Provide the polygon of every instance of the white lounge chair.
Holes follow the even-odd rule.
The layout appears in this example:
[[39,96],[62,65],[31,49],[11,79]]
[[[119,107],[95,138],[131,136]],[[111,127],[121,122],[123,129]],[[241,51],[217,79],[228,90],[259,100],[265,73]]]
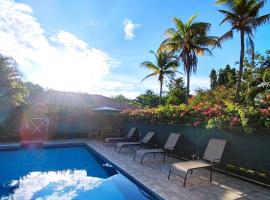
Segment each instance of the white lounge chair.
[[138,142],[123,142],[117,143],[116,147],[115,145],[115,150],[114,150],[115,152],[118,147],[119,149],[118,153],[120,153],[123,147],[132,147],[132,150],[134,146],[146,145],[151,139],[155,134],[155,132],[148,132],[143,139]]
[[136,157],[140,157],[141,159],[140,164],[142,164],[143,159],[146,154],[154,154],[154,158],[155,158],[155,154],[163,154],[163,162],[165,162],[165,156],[168,151],[172,151],[174,148],[178,140],[181,135],[176,133],[171,133],[165,144],[163,148],[157,149],[148,149],[140,150],[136,151],[135,156],[134,154],[133,161],[134,161]]
[[125,141],[126,140],[131,140],[135,133],[137,129],[138,128],[133,127],[131,128],[130,128],[128,133],[126,137],[119,137],[109,138],[105,138],[104,143],[115,142],[123,140]]
[[[210,139],[209,141],[203,157],[201,160],[197,160],[180,162],[172,164],[169,172],[168,179],[169,179],[171,174],[175,174],[185,179],[184,180],[183,186],[185,187],[188,172],[193,172],[193,170],[197,169],[206,168],[210,168],[210,183],[212,180],[212,169],[214,165],[219,163],[222,157],[225,146],[227,141],[226,140],[218,139]],[[184,176],[181,175],[177,172],[181,172],[184,173]]]

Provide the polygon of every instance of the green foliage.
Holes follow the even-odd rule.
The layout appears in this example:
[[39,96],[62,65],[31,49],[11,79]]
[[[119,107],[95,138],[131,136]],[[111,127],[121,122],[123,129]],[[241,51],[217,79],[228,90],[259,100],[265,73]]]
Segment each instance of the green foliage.
[[270,73],[270,69],[267,65],[266,63],[270,60],[269,56],[269,52],[266,51],[265,55],[259,54],[255,54],[254,60],[249,60],[247,57],[244,62],[244,67],[243,78],[240,96],[240,103],[246,105],[255,105],[261,107],[262,107],[264,102],[259,99],[264,98],[265,98],[268,93],[269,95],[270,91],[270,77],[268,74]]
[[178,105],[185,102],[186,94],[186,89],[184,85],[184,81],[182,77],[178,78],[169,80],[168,86],[167,84],[168,89],[167,93],[165,97],[165,104],[168,105]]
[[22,115],[22,111],[26,104],[26,98],[28,91],[23,82],[21,72],[18,70],[16,62],[12,58],[6,57],[0,54],[0,132],[1,130],[0,139],[9,135],[11,138],[14,133],[18,131]]
[[37,84],[33,84],[32,82],[25,82],[25,85],[29,91],[29,96],[35,95],[40,93],[44,91],[44,90],[41,86]]
[[208,54],[212,55],[210,48],[218,45],[218,37],[208,35],[211,25],[210,23],[202,22],[195,22],[196,17],[195,15],[190,17],[185,24],[181,19],[174,17],[175,28],[170,28],[166,30],[167,38],[162,43],[160,49],[174,52],[178,58],[178,60],[182,62],[184,67],[184,70],[187,76],[186,102],[188,103],[190,78],[192,72],[196,72],[198,60],[197,56],[200,55]]
[[220,37],[219,41],[221,42],[228,39],[232,39],[235,31],[240,33],[240,55],[239,64],[238,77],[236,87],[235,97],[234,101],[239,103],[239,97],[244,66],[245,38],[247,42],[248,53],[252,56],[252,62],[254,62],[254,40],[253,42],[254,35],[254,31],[260,26],[264,24],[270,20],[270,14],[260,15],[260,11],[261,11],[265,4],[265,0],[257,0],[259,1],[251,0],[217,0],[217,5],[223,5],[227,10],[219,10],[220,13],[224,15],[224,19],[219,23],[222,24],[228,22],[230,26],[229,32],[228,30],[224,35]]
[[0,110],[4,109],[8,107],[15,107],[25,103],[25,98],[27,94],[27,89],[24,84],[22,79],[22,75],[20,71],[19,71],[17,67],[17,63],[12,58],[6,57],[0,54],[0,106],[1,104]]
[[154,93],[155,92],[151,90],[147,90],[144,94],[139,95],[135,100],[136,104],[140,106],[141,107],[157,107],[159,104],[159,96]]
[[[261,108],[254,106],[245,106],[233,103],[233,96],[234,98],[233,88],[229,89],[222,86],[212,90],[204,91],[200,91],[189,100],[189,105],[181,104],[177,106],[170,105],[160,106],[156,108],[145,109],[126,111],[122,112],[123,119],[129,121],[135,121],[151,123],[165,123],[186,124],[192,126],[202,126],[208,128],[212,128],[232,131],[233,132],[244,132],[248,134],[255,133],[266,133],[270,134],[270,103],[267,108]],[[270,102],[270,94],[263,100],[267,103]]]
[[217,74],[215,69],[212,69],[212,70],[209,76],[210,80],[210,87],[211,89],[215,89],[217,86]]
[[235,86],[237,78],[236,70],[235,68],[231,68],[229,65],[225,65],[227,66],[223,69],[220,69],[218,73],[218,77],[217,84],[218,86],[233,87]]
[[151,70],[153,72],[141,80],[142,83],[145,79],[152,77],[158,77],[158,81],[160,82],[160,96],[159,94],[160,102],[161,105],[162,101],[163,85],[165,77],[173,77],[177,71],[176,70],[178,66],[178,63],[176,59],[173,55],[173,52],[163,51],[159,51],[156,53],[154,53],[153,51],[149,51],[154,55],[156,59],[155,64],[150,61],[146,61],[141,64],[141,66],[146,67],[146,68]]
[[126,98],[124,95],[120,94],[120,95],[113,96],[110,98],[112,98],[116,101],[120,103],[133,105],[137,105],[135,101],[131,99]]

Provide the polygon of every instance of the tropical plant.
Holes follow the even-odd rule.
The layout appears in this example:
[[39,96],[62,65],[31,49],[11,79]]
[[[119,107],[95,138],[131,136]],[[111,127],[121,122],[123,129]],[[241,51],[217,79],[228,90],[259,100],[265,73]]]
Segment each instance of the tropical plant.
[[177,71],[176,70],[178,66],[178,64],[172,52],[164,51],[159,51],[156,53],[152,51],[149,52],[155,55],[156,60],[155,65],[153,62],[149,61],[143,61],[145,62],[141,63],[141,66],[145,67],[148,69],[152,70],[152,73],[143,78],[141,82],[150,77],[157,76],[160,83],[160,86],[159,101],[161,105],[163,88],[164,79],[167,77],[173,77]]
[[165,97],[165,101],[167,105],[180,105],[180,104],[185,102],[185,99],[186,89],[184,85],[184,80],[181,76],[180,78],[175,78],[171,79],[167,85],[168,89],[167,93]]
[[21,72],[20,72],[14,59],[4,56],[0,54],[0,140],[8,135],[10,136],[17,132],[20,125],[20,121],[22,116],[22,112],[26,102],[26,98],[28,91],[23,81]]
[[131,99],[125,97],[124,95],[120,94],[118,95],[110,97],[112,98],[116,101],[120,103],[125,104],[135,105],[135,101]]
[[159,103],[159,96],[154,93],[155,92],[151,90],[147,90],[144,94],[139,95],[135,100],[136,104],[137,105],[141,107],[157,107]]
[[230,30],[220,37],[219,42],[229,39],[233,38],[234,31],[240,32],[240,42],[241,48],[240,53],[239,66],[238,77],[236,85],[236,90],[235,95],[234,102],[239,102],[239,95],[241,87],[241,83],[243,72],[244,59],[245,45],[245,38],[246,36],[248,45],[252,52],[254,52],[254,43],[253,39],[254,35],[254,30],[261,25],[267,22],[270,18],[270,14],[259,16],[259,12],[264,6],[266,0],[217,0],[217,4],[225,6],[228,9],[224,10],[218,10],[223,14],[225,18],[221,22],[220,24],[227,22],[230,24]]
[[25,82],[25,85],[29,91],[29,96],[37,95],[44,91],[44,88],[37,84],[35,84],[31,82]]
[[229,65],[225,65],[227,66],[223,69],[222,67],[219,71],[218,74],[217,85],[220,86],[233,87],[235,84],[237,79],[236,74],[236,70],[235,68],[231,68]]
[[25,98],[28,92],[23,81],[21,72],[18,69],[16,61],[12,58],[6,57],[0,54],[0,106],[1,104],[0,110],[4,109],[8,109],[10,107],[15,107],[25,103]]
[[184,65],[184,70],[186,74],[187,78],[186,104],[188,102],[189,95],[190,89],[190,77],[192,72],[196,73],[198,60],[197,55],[203,55],[207,53],[212,56],[212,53],[209,47],[214,47],[215,45],[219,46],[218,43],[218,37],[207,35],[211,25],[210,23],[202,22],[194,22],[197,16],[193,16],[188,19],[187,23],[185,23],[180,19],[175,17],[173,20],[176,28],[170,28],[166,31],[167,39],[164,40],[161,45],[161,50],[165,49],[169,51],[173,51],[176,55],[178,59],[178,61],[182,61]]
[[217,86],[217,74],[215,69],[212,69],[210,75],[209,74],[210,82],[210,87],[211,89],[215,89]]

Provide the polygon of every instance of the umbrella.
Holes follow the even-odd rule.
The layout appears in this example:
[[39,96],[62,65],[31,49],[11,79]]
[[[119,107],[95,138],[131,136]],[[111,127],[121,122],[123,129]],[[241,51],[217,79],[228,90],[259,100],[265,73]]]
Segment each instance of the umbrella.
[[98,111],[102,111],[117,112],[121,112],[121,110],[115,108],[104,106],[103,107],[99,107],[91,110]]

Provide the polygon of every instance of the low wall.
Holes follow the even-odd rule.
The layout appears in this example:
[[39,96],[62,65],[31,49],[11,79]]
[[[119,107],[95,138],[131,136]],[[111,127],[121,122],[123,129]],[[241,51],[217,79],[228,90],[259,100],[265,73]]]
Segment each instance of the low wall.
[[[144,136],[148,131],[155,131],[156,133],[155,137],[153,142],[160,146],[164,145],[170,133],[174,132],[182,134],[183,137],[179,140],[175,149],[174,154],[190,158],[190,155],[197,154],[203,156],[206,146],[210,138],[215,138],[226,139],[228,142],[226,146],[220,166],[222,168],[228,170],[229,166],[235,166],[239,170],[246,171],[250,169],[260,172],[265,173],[267,177],[263,177],[263,182],[270,183],[270,157],[268,153],[270,153],[270,135],[264,135],[256,134],[248,135],[244,133],[232,133],[224,131],[219,130],[207,129],[200,127],[193,127],[177,125],[165,124],[154,124],[123,122],[123,128],[126,132],[131,126],[137,127],[139,132]],[[234,169],[231,167],[231,171]]]

